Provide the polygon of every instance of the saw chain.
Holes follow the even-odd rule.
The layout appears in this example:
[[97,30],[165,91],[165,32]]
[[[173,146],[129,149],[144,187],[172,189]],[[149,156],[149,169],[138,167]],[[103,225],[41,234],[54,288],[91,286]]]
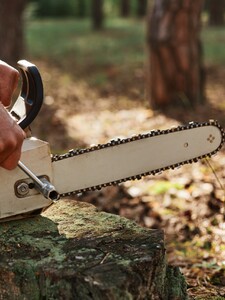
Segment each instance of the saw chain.
[[182,131],[194,128],[202,127],[211,125],[215,126],[220,130],[222,137],[221,143],[217,149],[209,154],[200,156],[195,158],[191,160],[187,160],[180,163],[178,163],[162,168],[150,171],[145,173],[139,174],[135,176],[124,178],[120,180],[110,182],[78,190],[61,194],[60,193],[60,197],[63,197],[80,194],[91,191],[99,190],[105,187],[115,185],[115,186],[124,182],[132,180],[140,180],[143,176],[154,175],[159,174],[166,170],[178,168],[186,164],[195,163],[204,158],[208,158],[216,154],[221,148],[225,140],[225,134],[223,128],[219,125],[217,121],[211,120],[207,122],[201,123],[195,122],[191,122],[187,125],[180,125],[180,126],[164,130],[152,130],[148,133],[139,134],[128,138],[120,139],[120,138],[113,140],[109,141],[108,143],[95,145],[84,149],[73,149],[68,152],[61,155],[52,155],[52,161],[53,163],[57,161],[84,154],[92,151],[96,151],[100,150],[104,148],[113,147],[118,145],[132,142],[137,140],[144,139],[155,136],[165,135],[169,133]]

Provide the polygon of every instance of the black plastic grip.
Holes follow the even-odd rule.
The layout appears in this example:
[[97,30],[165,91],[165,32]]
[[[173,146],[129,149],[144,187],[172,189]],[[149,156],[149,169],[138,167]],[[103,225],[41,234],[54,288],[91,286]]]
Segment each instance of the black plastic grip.
[[22,80],[22,85],[20,94],[15,103],[10,111],[11,115],[18,120],[18,125],[23,129],[27,128],[32,122],[35,118],[39,112],[43,103],[43,95],[44,97],[42,80],[39,71],[35,65],[25,60],[19,60],[18,65],[19,69]]

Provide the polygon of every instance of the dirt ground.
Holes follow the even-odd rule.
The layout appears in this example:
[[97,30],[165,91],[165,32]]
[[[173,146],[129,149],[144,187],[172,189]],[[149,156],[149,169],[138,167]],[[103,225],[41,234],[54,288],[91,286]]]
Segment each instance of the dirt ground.
[[[160,228],[164,230],[169,263],[180,267],[187,281],[190,299],[225,299],[225,248],[224,181],[225,173],[224,169],[225,159],[224,148],[215,156],[208,161],[203,161],[174,170],[168,171],[158,176],[150,176],[140,181],[128,182],[118,187],[112,187],[83,195],[79,200],[93,203],[101,210],[117,214],[134,220],[141,225],[150,228]],[[98,89],[88,84],[85,79],[73,74],[64,73],[59,67],[52,67],[43,62],[36,62],[42,73],[45,89],[45,102],[40,115],[33,125],[33,134],[50,142],[53,153],[61,153],[72,148],[83,147],[92,144],[103,143],[117,136],[129,136],[133,134],[152,130],[169,128],[174,125],[191,121],[207,121],[215,118],[224,128],[225,122],[225,68],[207,67],[207,76],[206,93],[207,103],[199,106],[194,109],[169,109],[163,112],[151,110],[145,96],[144,86],[145,76],[144,72],[138,68],[133,74],[129,74],[133,83],[132,88],[127,77],[119,84],[113,79],[120,75],[118,70],[107,68],[106,73],[110,81]]]

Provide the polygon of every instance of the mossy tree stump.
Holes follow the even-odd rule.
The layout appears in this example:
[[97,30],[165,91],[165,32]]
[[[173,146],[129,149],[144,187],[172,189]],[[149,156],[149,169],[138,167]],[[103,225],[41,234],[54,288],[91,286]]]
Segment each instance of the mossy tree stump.
[[162,231],[145,229],[126,219],[118,216],[96,211],[95,207],[89,204],[66,200],[61,200],[45,211],[42,215],[37,217],[4,223],[0,223],[0,299],[8,300],[62,299],[76,299],[80,300],[93,299],[170,299],[187,299],[185,280],[177,268],[169,267],[166,263],[163,235]]

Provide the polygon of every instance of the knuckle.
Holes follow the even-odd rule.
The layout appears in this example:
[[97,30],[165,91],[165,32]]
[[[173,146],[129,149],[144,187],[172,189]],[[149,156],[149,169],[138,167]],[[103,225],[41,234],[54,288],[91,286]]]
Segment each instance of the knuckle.
[[19,158],[20,158],[20,151],[17,151],[17,150],[12,153],[0,164],[1,166],[2,167],[8,170],[13,170],[17,166]]
[[18,132],[9,134],[7,138],[2,144],[3,144],[0,148],[1,150],[1,147],[4,147],[4,150],[7,151],[13,151],[17,149],[18,148],[20,148],[24,140],[24,136],[23,132],[19,131]]
[[5,161],[7,162],[3,162],[1,165],[4,169],[11,170],[13,170],[17,165],[18,164],[10,161]]
[[4,143],[0,141],[0,154],[4,152],[4,147],[5,149]]
[[6,150],[10,150],[13,151],[17,146],[17,141],[14,136],[12,136],[10,135],[6,141],[5,146]]

